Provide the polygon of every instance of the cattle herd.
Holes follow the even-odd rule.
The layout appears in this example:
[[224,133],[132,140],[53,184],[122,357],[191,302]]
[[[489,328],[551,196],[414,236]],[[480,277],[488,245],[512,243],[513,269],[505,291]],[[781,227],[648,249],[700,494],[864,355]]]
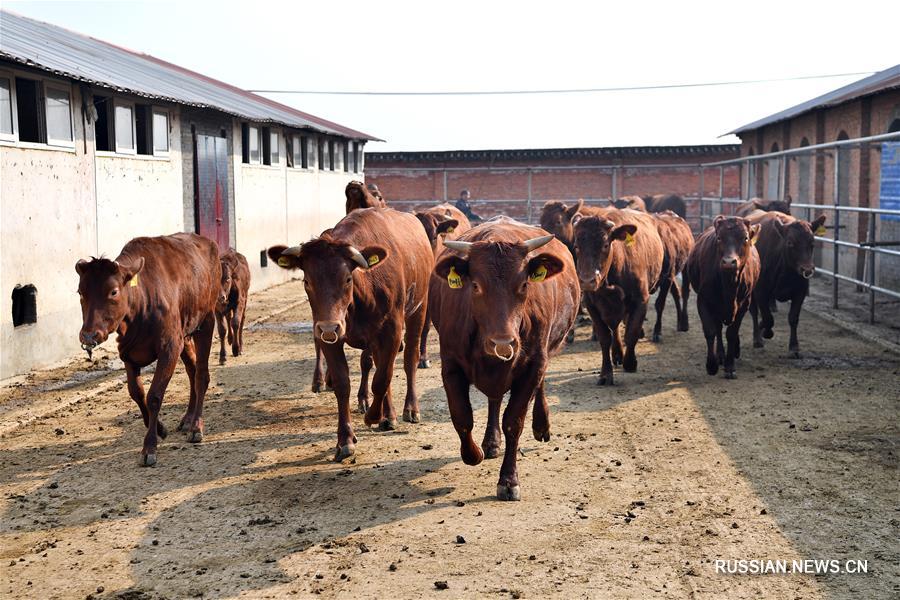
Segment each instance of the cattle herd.
[[[431,366],[425,343],[432,323],[439,334],[441,374],[463,461],[471,466],[500,455],[501,429],[506,440],[496,495],[502,500],[520,499],[517,459],[519,441],[532,400],[532,431],[536,441],[550,440],[550,417],[543,381],[550,361],[573,338],[578,314],[587,311],[601,349],[599,385],[613,385],[616,364],[628,373],[637,371],[636,343],[645,336],[644,323],[651,295],[658,291],[652,341],[660,342],[662,314],[670,292],[677,309],[677,331],[689,330],[688,297],[693,287],[707,348],[706,373],[735,378],[735,360],[741,356],[739,329],[747,309],[752,314],[754,347],[772,336],[774,302],[791,301],[789,353],[799,357],[797,324],[813,267],[814,236],[822,233],[825,217],[808,222],[790,216],[790,202],[749,201],[732,216],[720,216],[695,239],[686,221],[686,202],[677,195],[627,196],[602,207],[547,202],[538,228],[501,216],[472,227],[463,213],[446,203],[412,215],[388,208],[378,188],[353,181],[346,188],[346,216],[316,238],[297,246],[271,245],[267,254],[282,268],[300,271],[312,314],[316,360],[312,391],[333,390],[339,407],[335,461],[354,455],[356,440],[350,415],[350,373],[344,345],[361,349],[361,380],[356,403],[366,425],[389,431],[398,427],[391,389],[395,359],[401,350],[407,385],[401,418],[413,424],[420,421],[415,371]],[[235,357],[242,353],[244,318],[251,275],[246,258],[229,248],[222,252],[214,242],[192,233],[130,240],[115,259],[95,258],[76,263],[83,319],[79,340],[88,353],[115,331],[130,395],[139,407],[147,428],[140,463],[149,466],[157,462],[158,439],[168,435],[159,415],[165,391],[180,357],[190,378],[190,402],[178,427],[192,443],[203,439],[203,404],[210,379],[208,362],[217,325],[220,338],[220,365],[226,362],[226,339]],[[470,389],[473,385],[488,397],[488,421],[481,445],[475,443]],[[139,374],[155,360],[157,364],[147,393]],[[501,423],[500,406],[508,392]]]

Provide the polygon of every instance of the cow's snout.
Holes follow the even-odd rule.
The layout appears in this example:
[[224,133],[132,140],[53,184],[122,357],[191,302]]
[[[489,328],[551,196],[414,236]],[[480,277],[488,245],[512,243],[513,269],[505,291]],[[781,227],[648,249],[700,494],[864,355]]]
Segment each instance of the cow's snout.
[[815,267],[801,267],[800,272],[801,276],[805,279],[809,279],[813,277],[815,271]]
[[738,260],[737,256],[733,255],[727,255],[722,257],[721,262],[721,268],[727,270],[733,270],[737,269],[738,265]]
[[512,360],[518,351],[518,341],[511,337],[496,337],[489,340],[492,354],[505,362]]
[[582,291],[595,291],[599,286],[600,272],[596,270],[589,274],[590,275],[579,274],[579,281]]
[[105,341],[105,337],[103,333],[99,331],[89,331],[82,329],[79,335],[79,339],[82,347],[86,349],[95,347]]
[[342,334],[342,327],[341,323],[334,321],[321,321],[316,323],[316,336],[323,342],[329,344],[337,343]]

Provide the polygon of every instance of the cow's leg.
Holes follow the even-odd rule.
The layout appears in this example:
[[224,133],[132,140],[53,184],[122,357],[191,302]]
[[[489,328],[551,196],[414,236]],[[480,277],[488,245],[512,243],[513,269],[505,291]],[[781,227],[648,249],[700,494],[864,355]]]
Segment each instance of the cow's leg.
[[376,369],[372,384],[374,399],[364,418],[366,425],[370,426],[377,423],[380,430],[387,431],[396,429],[397,423],[397,417],[392,403],[391,384],[393,376],[394,362],[400,346],[402,326],[398,323],[388,323],[378,334],[372,349]]
[[239,354],[243,354],[243,333],[245,321],[247,301],[248,300],[245,294],[243,294],[240,303],[239,301],[240,313],[240,317],[236,332],[239,340]]
[[502,397],[488,398],[488,419],[483,440],[481,446],[485,458],[492,459],[499,456],[500,442],[500,429],[499,416]]
[[325,389],[325,370],[326,366],[323,352],[321,347],[321,343],[318,338],[314,336],[314,345],[316,354],[316,358],[313,376],[312,389],[313,392],[318,393]]
[[427,346],[427,341],[430,330],[431,323],[430,314],[430,308],[428,313],[427,311],[420,338],[419,351],[419,359],[418,368],[428,368],[431,366],[431,362],[428,357]]
[[678,280],[674,279],[672,283],[671,292],[676,304],[676,308],[678,312],[678,316],[677,331],[681,332],[685,332],[689,330],[688,308],[688,300],[690,287],[679,284]]
[[740,326],[746,310],[746,305],[739,310],[733,322],[729,324],[726,330],[726,337],[728,345],[724,363],[724,370],[725,378],[730,379],[736,379],[734,360],[739,357],[739,351],[740,343],[739,334]]
[[613,364],[610,351],[612,341],[611,326],[605,322],[600,311],[592,304],[588,304],[588,310],[591,317],[593,332],[601,346],[601,355],[602,359],[601,370],[599,377],[597,381],[597,385],[613,385]]
[[532,411],[532,428],[534,437],[537,441],[546,442],[550,441],[550,423],[549,408],[544,389],[544,382],[542,379],[535,393],[534,405]]
[[[652,339],[653,342],[660,342],[662,323],[662,316],[665,306],[670,287],[672,286],[672,279],[667,277],[661,281],[659,291],[655,302],[656,314],[656,321],[653,332]],[[676,310],[679,314],[680,312],[676,301]],[[673,292],[673,299],[675,295]]]
[[721,337],[721,323],[714,313],[710,310],[702,300],[698,298],[697,306],[707,344],[707,351],[706,370],[709,375],[716,375],[719,368],[719,362],[716,351],[715,345],[716,339]]
[[497,497],[501,500],[520,500],[520,489],[517,471],[517,457],[519,441],[527,414],[529,403],[534,396],[537,388],[543,377],[544,365],[535,365],[527,375],[514,382],[510,391],[509,401],[503,416],[503,429],[505,440],[504,460],[501,466],[500,475],[497,487]]
[[234,330],[232,320],[235,313],[234,309],[230,308],[225,311],[225,316],[227,327],[227,338],[228,344],[233,346],[234,342]]
[[226,315],[223,313],[216,312],[216,324],[220,343],[219,364],[223,366],[226,362]]
[[[141,368],[134,364],[126,361],[124,362],[126,374],[128,390],[130,396],[139,407],[145,427],[149,427],[149,415],[145,401],[145,393],[141,377]],[[164,440],[167,436],[167,431],[162,422],[157,421],[157,435]]]
[[759,311],[759,305],[756,294],[754,295],[751,300],[749,307],[749,311],[752,319],[753,337],[753,348],[764,348],[764,343],[760,334],[759,319],[758,313]]
[[156,367],[146,400],[148,415],[147,432],[145,436],[141,453],[141,464],[145,466],[151,466],[157,463],[157,434],[159,423],[159,414],[166,389],[174,373],[183,345],[183,338],[179,335],[174,335],[163,341],[159,350]]
[[460,455],[466,465],[477,465],[483,461],[484,455],[481,449],[476,445],[472,436],[473,426],[473,414],[469,394],[470,384],[461,367],[453,361],[442,357],[441,363],[442,379],[446,394],[452,422],[460,440]]
[[198,444],[203,438],[203,410],[205,397],[208,389],[210,379],[209,368],[209,358],[212,344],[214,325],[214,313],[209,313],[198,330],[191,336],[194,342],[196,365],[196,370],[193,379],[192,391],[195,391],[195,401],[192,409],[190,405],[183,421],[187,432],[187,441]]
[[420,423],[420,414],[416,381],[417,370],[420,365],[420,350],[419,341],[424,339],[424,329],[427,319],[427,306],[423,306],[407,318],[405,324],[404,369],[406,375],[407,387],[404,403],[403,420],[412,423]]
[[772,313],[770,302],[774,302],[776,301],[773,299],[761,301],[759,306],[762,317],[761,327],[762,333],[762,337],[766,339],[771,339],[774,335],[773,329],[774,323],[774,317]]
[[788,317],[790,329],[789,356],[796,359],[800,359],[800,350],[797,332],[802,305],[805,299],[806,293],[795,294],[791,301]]
[[355,444],[357,440],[352,427],[349,402],[350,388],[349,368],[344,350],[343,342],[334,344],[323,344],[322,349],[327,365],[329,373],[332,377],[333,389],[338,403],[338,424],[336,449],[334,460],[339,462],[355,454]]
[[361,354],[360,359],[361,380],[357,395],[358,405],[358,411],[364,415],[371,405],[372,394],[369,383],[370,374],[374,364],[372,353],[369,349],[364,349]]
[[622,365],[623,361],[623,351],[619,328],[620,321],[617,321],[614,327],[610,321],[609,327],[611,338],[611,356],[614,365]]
[[649,298],[647,295],[646,300],[631,308],[628,315],[628,320],[626,324],[625,339],[625,353],[623,361],[623,369],[627,372],[636,372],[637,368],[637,360],[635,350],[636,343],[642,336],[643,326],[643,322],[646,315]]
[[183,431],[188,425],[191,420],[196,407],[197,390],[196,389],[196,364],[197,360],[196,351],[196,346],[193,337],[185,337],[183,348],[180,356],[188,377],[190,386],[190,392],[189,401],[185,412],[176,429],[178,431]]

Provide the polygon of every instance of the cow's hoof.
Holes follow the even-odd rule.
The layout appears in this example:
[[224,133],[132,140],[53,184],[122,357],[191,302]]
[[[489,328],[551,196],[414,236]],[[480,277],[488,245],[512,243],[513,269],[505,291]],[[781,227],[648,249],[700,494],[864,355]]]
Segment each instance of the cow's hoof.
[[550,438],[550,433],[549,428],[544,430],[540,431],[533,429],[533,435],[535,440],[541,442],[549,442]]
[[756,348],[763,348],[764,346],[764,342],[760,339],[754,339],[753,343],[753,347]]
[[575,339],[575,335],[574,330],[570,330],[570,331],[566,336],[565,340],[567,344],[571,344],[574,343]]
[[629,356],[624,359],[623,364],[623,370],[626,372],[633,373],[637,371],[637,359],[633,356]]
[[158,421],[157,424],[157,434],[161,439],[165,439],[168,435],[168,432],[166,428],[163,424],[162,422]]
[[392,431],[397,429],[398,423],[396,419],[392,420],[388,419],[384,419],[379,422],[378,427],[379,431]]
[[226,357],[224,356],[220,356],[219,359],[219,365],[221,366],[226,364]]
[[724,373],[724,377],[727,379],[736,379],[736,375],[734,371],[732,370],[726,370]]
[[482,445],[483,457],[485,459],[494,459],[498,457],[500,453],[498,445],[492,445],[486,446]]
[[597,381],[597,386],[610,386],[614,385],[613,375],[611,374],[601,374]]
[[157,457],[156,453],[152,453],[144,454],[142,452],[141,459],[141,466],[150,467],[154,466],[157,462]]
[[366,414],[369,408],[370,404],[370,398],[358,398],[358,412],[361,414]]
[[334,458],[334,462],[341,462],[355,454],[355,444],[349,443],[343,446],[339,446],[336,450]]
[[772,339],[774,335],[774,333],[772,329],[768,328],[763,328],[762,333],[763,338],[768,339]]
[[430,368],[431,366],[431,361],[428,359],[420,359],[418,366],[419,369],[423,369]]
[[187,441],[190,443],[200,443],[203,438],[203,432],[200,430],[196,430],[194,431],[189,431],[187,435]]
[[641,338],[641,339],[646,337],[644,329],[642,327],[639,333],[639,338]]
[[655,332],[654,332],[653,337],[652,335],[651,341],[655,343],[659,343],[661,338],[661,336],[659,333]]
[[243,352],[239,349],[232,348],[232,356],[235,357],[239,357],[242,353]]
[[791,359],[800,359],[801,355],[799,350],[790,350],[787,356]]
[[502,485],[504,484],[498,484],[497,489],[497,497],[499,500],[510,501],[520,501],[521,499],[520,486],[516,485],[512,486]]
[[485,458],[483,451],[473,444],[467,446],[465,443],[461,445],[460,454],[463,461],[466,465],[473,466],[480,464]]
[[708,375],[713,376],[717,374],[719,366],[718,360],[708,360],[706,364],[706,368]]
[[598,341],[598,338],[596,333],[594,331],[591,336],[591,341],[595,342]]
[[324,385],[320,382],[313,382],[311,387],[311,391],[314,393],[319,393],[323,391],[324,391]]
[[677,331],[680,332],[688,332],[689,328],[688,324],[683,324],[679,323],[677,327]]
[[420,416],[419,412],[414,412],[408,409],[404,409],[402,417],[405,422],[414,423],[420,423]]

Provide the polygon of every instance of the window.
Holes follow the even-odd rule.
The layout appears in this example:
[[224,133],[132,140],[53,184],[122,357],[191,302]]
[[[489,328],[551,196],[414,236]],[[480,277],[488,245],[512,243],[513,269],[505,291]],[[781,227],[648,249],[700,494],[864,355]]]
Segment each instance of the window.
[[290,167],[308,169],[307,138],[304,136],[295,136],[291,136],[290,153],[289,157],[292,161]]
[[137,154],[144,155],[152,155],[152,148],[151,143],[152,137],[151,126],[152,128],[151,106],[137,104],[135,107],[135,121],[136,143]]
[[97,114],[94,125],[95,127],[95,136],[96,150],[101,151],[114,151],[114,147],[112,121],[112,108],[113,104],[111,98],[102,96],[93,96],[93,104]]
[[318,142],[314,135],[306,138],[307,142],[306,146],[307,150],[307,161],[308,168],[314,169],[318,168]]
[[333,140],[329,140],[328,145],[328,166],[329,170],[334,171],[335,169],[335,143]]
[[37,319],[36,302],[36,298],[37,290],[33,284],[24,285],[16,285],[12,293],[12,318],[14,327],[36,323]]
[[891,123],[887,131],[887,133],[891,133],[900,132],[900,118],[895,118]]
[[167,111],[160,109],[154,109],[152,119],[153,153],[159,155],[169,153],[169,117]]
[[115,141],[116,151],[122,153],[132,154],[136,153],[135,142],[134,111],[134,106],[129,103],[122,103],[116,100],[114,110],[114,121]]
[[17,77],[15,81],[15,87],[18,133],[18,139],[25,142],[44,143],[45,138],[43,130],[43,105],[40,101],[40,81]]
[[267,128],[263,128],[263,163],[267,165],[279,165],[279,148],[280,144],[278,132],[274,132]]
[[343,165],[345,173],[350,171],[351,161],[350,154],[351,156],[351,146],[350,142],[343,142]]
[[361,145],[357,142],[352,143],[354,147],[353,160],[353,171],[357,173],[361,172],[361,167],[360,169],[361,161]]
[[242,162],[249,164],[259,164],[260,160],[260,137],[258,128],[247,123],[242,123]]
[[321,139],[318,142],[318,165],[319,169],[323,170],[327,170],[328,168],[326,164],[326,141]]
[[14,115],[13,108],[13,95],[14,91],[13,82],[13,78],[9,75],[0,73],[0,139],[15,139]]
[[47,134],[47,143],[55,145],[70,145],[73,141],[71,110],[71,100],[68,88],[49,84],[45,84],[45,102]]

